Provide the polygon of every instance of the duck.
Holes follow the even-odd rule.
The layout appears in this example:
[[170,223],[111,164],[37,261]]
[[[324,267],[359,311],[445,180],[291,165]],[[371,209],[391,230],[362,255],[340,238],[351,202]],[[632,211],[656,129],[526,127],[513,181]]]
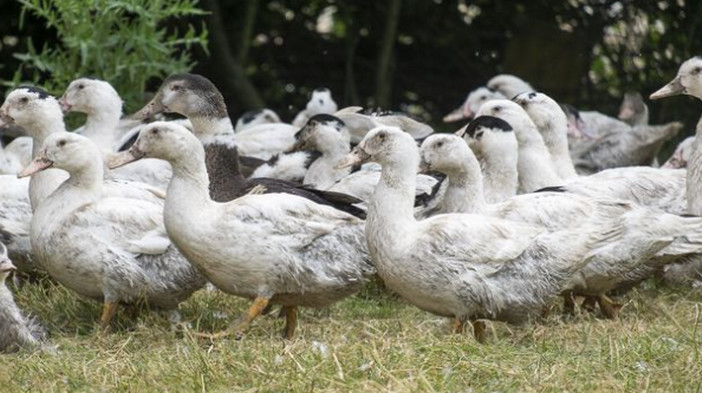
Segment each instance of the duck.
[[0,175],[5,174],[16,174],[31,161],[31,155],[32,143],[31,138],[24,136],[15,138],[5,146],[0,146]]
[[511,74],[499,74],[489,79],[486,85],[488,88],[499,92],[508,99],[510,99],[521,93],[535,90],[530,84],[519,77]]
[[382,175],[369,206],[365,229],[369,252],[378,273],[387,287],[422,310],[455,320],[455,332],[461,332],[465,321],[471,321],[477,340],[484,341],[483,318],[514,323],[523,322],[540,313],[543,306],[559,295],[568,285],[573,276],[588,263],[591,257],[610,241],[612,233],[603,237],[585,230],[549,232],[538,226],[475,214],[440,214],[417,222],[412,213],[415,176],[420,159],[416,142],[402,130],[391,127],[379,127],[369,132],[364,139],[339,165],[357,165],[367,161],[378,162],[382,167]]
[[297,114],[291,124],[299,129],[304,126],[309,120],[312,117],[319,114],[332,114],[338,110],[338,107],[332,96],[331,92],[328,88],[320,87],[313,90],[305,109],[301,111]]
[[[655,92],[650,95],[650,99],[655,100],[678,95],[688,95],[702,100],[702,57],[697,56],[689,59],[681,64],[675,78],[667,84]],[[687,197],[687,206],[686,213],[696,215],[702,215],[702,198],[700,195],[702,184],[702,149],[700,148],[702,131],[702,116],[697,124],[695,136],[690,152],[686,174],[685,190]],[[692,271],[699,281],[702,278],[699,272],[702,271],[702,260],[699,259],[692,262],[694,263]]]
[[508,122],[513,129],[518,143],[518,159],[517,163],[519,176],[519,184],[518,193],[532,192],[544,188],[562,185],[564,181],[553,165],[553,158],[536,126],[524,109],[515,102],[508,100],[492,100],[481,106],[476,116],[488,115],[499,118]]
[[365,108],[354,106],[350,106],[342,109],[332,114],[344,122],[351,136],[351,144],[354,145],[358,144],[369,130],[382,125],[393,126],[399,127],[416,139],[421,140],[434,132],[433,128],[427,124],[414,119],[405,113],[389,111],[372,112],[369,114],[362,113]]
[[[337,162],[350,152],[350,134],[345,122],[333,115],[315,115],[308,122],[296,135],[298,142],[291,148],[292,152],[297,149],[318,151],[322,154],[312,162],[303,181],[304,185],[318,189],[353,196],[364,202],[369,200],[380,177],[379,167],[370,165],[357,168],[336,168]],[[419,203],[436,194],[436,187],[439,181],[436,177],[424,174],[418,174],[416,196]],[[422,215],[423,209],[419,209],[417,214]],[[359,208],[365,207],[365,203],[360,203]]]
[[647,167],[629,167],[608,169],[591,175],[560,179],[555,173],[549,152],[535,126],[524,109],[514,102],[505,100],[494,100],[483,105],[478,114],[497,117],[506,121],[514,128],[519,147],[518,168],[520,187],[520,192],[533,192],[544,188],[557,187],[563,191],[596,198],[604,197],[629,201],[642,205],[659,209],[672,214],[685,214],[687,199],[685,192],[685,171]]
[[639,92],[633,91],[627,91],[624,95],[617,118],[633,127],[640,126],[647,126],[649,123],[649,111],[648,107],[645,103],[643,97]]
[[32,211],[29,199],[29,179],[18,179],[16,175],[0,175],[0,240],[7,248],[9,257],[13,260],[18,272],[24,275],[32,275],[38,271],[33,261],[30,240],[30,226]]
[[28,349],[32,349],[41,348],[46,338],[46,330],[33,318],[24,315],[15,302],[12,293],[6,283],[8,277],[16,268],[8,256],[8,252],[6,246],[0,241],[0,329],[3,333],[0,336],[0,352],[6,353],[15,352],[23,348]]
[[519,94],[514,97],[513,101],[521,106],[529,116],[536,126],[541,135],[550,155],[553,166],[558,176],[562,179],[568,179],[578,177],[569,153],[567,134],[567,121],[566,116],[558,103],[546,95],[542,93],[532,91]]
[[176,113],[187,117],[193,125],[193,131],[204,144],[215,143],[223,143],[236,146],[241,154],[265,160],[269,159],[274,155],[284,151],[294,144],[294,135],[300,128],[283,123],[267,124],[259,124],[239,133],[235,133],[231,120],[228,115],[224,100],[220,92],[210,80],[201,75],[186,73],[172,75],[165,79],[154,98],[141,109],[130,117],[136,120],[143,120],[161,113]]
[[[5,122],[14,124],[23,128],[28,135],[33,138],[32,147],[34,157],[38,154],[44,140],[54,132],[65,132],[65,127],[62,110],[57,99],[41,88],[29,86],[21,86],[11,91],[0,108],[0,116]],[[116,196],[123,196],[131,198],[148,200],[157,203],[163,203],[163,191],[147,184],[119,179],[108,178],[105,184],[104,190],[106,194]],[[29,181],[29,200],[33,210],[67,178],[66,172],[49,168],[33,176]]]
[[[572,311],[571,292],[578,295],[594,297],[606,317],[615,319],[621,306],[615,303],[605,295],[612,290],[644,279],[659,271],[664,266],[689,255],[702,252],[702,219],[695,217],[682,217],[657,210],[638,206],[633,203],[602,198],[595,199],[567,193],[553,192],[542,192],[519,195],[499,204],[486,204],[482,191],[482,176],[477,159],[464,141],[456,135],[434,135],[425,140],[420,148],[421,167],[445,173],[449,181],[440,213],[475,213],[542,226],[550,231],[581,228],[598,229],[603,233],[615,230],[622,232],[612,243],[594,256],[589,264],[581,270],[576,281],[566,296],[568,308]],[[474,134],[478,139],[489,138],[491,134],[512,134],[507,123],[500,119],[483,116],[474,120],[475,127]],[[516,173],[516,164],[511,170]]]
[[140,110],[130,117],[137,119],[146,119],[160,113],[176,113],[187,117],[193,125],[192,131],[205,145],[216,143],[237,147],[241,162],[241,170],[245,177],[273,177],[278,179],[292,181],[304,178],[309,160],[309,153],[301,152],[291,155],[281,154],[295,143],[294,135],[300,128],[281,123],[272,123],[255,125],[239,133],[235,133],[225,105],[224,99],[220,92],[210,80],[201,75],[185,73],[172,75],[165,79],[154,98]]
[[465,119],[472,119],[479,109],[482,104],[490,100],[497,99],[508,99],[502,93],[484,86],[481,86],[471,91],[462,105],[447,115],[442,120],[445,122],[456,122]]
[[[80,78],[71,82],[58,102],[64,112],[78,112],[87,114],[85,125],[81,128],[80,133],[94,141],[107,157],[112,153],[116,151],[124,134],[130,132],[130,124],[125,127],[121,122],[122,112],[122,101],[118,93],[107,81],[91,78]],[[109,174],[115,178],[137,181],[148,184],[160,189],[165,189],[171,174],[170,167],[165,163],[159,160],[146,160],[137,165],[123,169],[113,171]]]
[[234,131],[237,133],[254,126],[262,124],[281,123],[280,117],[272,109],[266,108],[256,109],[248,111],[241,115],[237,120]]
[[68,172],[69,178],[39,204],[31,220],[31,241],[35,256],[42,268],[55,280],[77,294],[103,303],[100,326],[103,330],[108,328],[119,304],[134,304],[144,300],[151,307],[164,310],[177,315],[177,306],[206,284],[206,279],[182,256],[168,238],[164,225],[162,205],[143,200],[120,197],[106,197],[103,191],[104,181],[104,165],[101,151],[90,139],[74,133],[55,132],[45,138],[40,150],[28,167],[19,176],[31,176],[49,168]]
[[[578,172],[582,174],[597,172],[604,169],[631,166],[652,165],[659,150],[663,143],[677,134],[684,127],[679,121],[660,126],[653,126],[643,125],[634,127],[627,131],[603,136],[586,144],[577,149],[573,149],[572,155],[577,157],[577,164]],[[553,100],[545,94],[538,92],[528,92],[519,95],[513,99],[524,108],[538,126],[541,133],[554,159],[554,166],[559,170],[569,170],[569,177],[576,176],[575,170],[568,151],[567,128],[567,121],[561,107]]]
[[[518,144],[513,132],[512,126],[504,120],[490,116],[480,116],[469,123],[467,127],[460,128],[455,134],[463,138],[474,154],[479,160],[483,175],[483,188],[484,198],[487,203],[497,203],[505,201],[517,195],[519,185],[517,168],[518,164],[517,154],[512,153],[518,150]],[[499,132],[483,132],[487,129],[501,131]]]
[[676,169],[687,168],[688,163],[692,149],[693,144],[695,140],[695,136],[690,136],[681,141],[676,148],[674,152],[668,159],[661,167],[663,168]]
[[[166,229],[171,239],[189,260],[218,288],[226,293],[253,300],[252,304],[223,335],[234,333],[241,336],[269,304],[282,304],[286,317],[285,338],[293,338],[297,319],[298,307],[324,307],[359,291],[375,271],[368,257],[362,220],[339,210],[293,195],[280,193],[262,194],[252,193],[224,203],[215,202],[210,198],[204,148],[195,136],[182,127],[162,122],[154,122],[145,127],[134,145],[111,160],[109,167],[116,167],[146,157],[169,160],[174,174],[168,187],[164,212]],[[194,203],[198,206],[196,210],[189,208]]]

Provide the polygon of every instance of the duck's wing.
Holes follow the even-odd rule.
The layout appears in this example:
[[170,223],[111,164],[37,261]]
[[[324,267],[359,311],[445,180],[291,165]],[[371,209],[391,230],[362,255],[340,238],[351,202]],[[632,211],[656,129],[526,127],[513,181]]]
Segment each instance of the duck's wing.
[[230,220],[249,225],[269,237],[274,237],[294,247],[305,247],[321,236],[328,234],[341,227],[360,224],[361,220],[349,214],[331,207],[314,203],[304,198],[289,194],[265,194],[261,195],[246,195],[226,205],[223,220]]
[[91,231],[91,235],[110,245],[116,250],[122,250],[135,255],[145,254],[154,255],[165,253],[171,243],[167,235],[163,222],[162,207],[157,204],[142,200],[113,197],[114,198],[105,198],[95,203],[86,206],[75,213],[75,225],[79,225]]

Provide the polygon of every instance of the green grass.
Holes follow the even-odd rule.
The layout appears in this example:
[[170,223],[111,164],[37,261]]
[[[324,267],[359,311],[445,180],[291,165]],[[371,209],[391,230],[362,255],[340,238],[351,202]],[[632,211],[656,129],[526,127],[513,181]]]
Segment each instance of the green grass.
[[183,320],[191,326],[172,329],[164,317],[144,310],[134,319],[120,309],[111,333],[99,333],[96,327],[101,305],[80,299],[63,288],[44,281],[41,285],[25,285],[15,295],[22,308],[31,311],[49,327],[57,352],[25,352],[0,356],[0,392],[50,391],[244,391],[251,392],[374,391],[445,392],[570,391],[702,391],[702,373],[700,325],[701,290],[677,289],[639,289],[629,293],[619,321],[607,321],[585,313],[567,321],[554,313],[544,321],[517,327],[490,322],[488,344],[477,344],[471,334],[451,335],[449,321],[427,314],[395,298],[371,288],[326,310],[302,310],[296,340],[285,343],[280,337],[284,321],[268,315],[257,320],[243,340],[223,339],[214,342],[193,337],[195,332],[211,332],[226,328],[228,320],[221,317],[226,312],[230,320],[246,308],[248,302],[214,291],[202,291],[181,306]]

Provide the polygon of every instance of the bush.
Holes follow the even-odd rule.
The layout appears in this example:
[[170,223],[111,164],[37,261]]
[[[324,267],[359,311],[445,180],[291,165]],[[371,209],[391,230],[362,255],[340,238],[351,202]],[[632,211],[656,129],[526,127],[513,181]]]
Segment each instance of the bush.
[[119,0],[20,0],[23,6],[20,26],[24,24],[25,14],[30,13],[45,21],[48,28],[55,30],[60,45],[54,47],[45,43],[39,52],[29,39],[27,53],[14,54],[23,63],[15,74],[12,82],[4,84],[16,86],[28,78],[30,83],[37,84],[57,95],[61,94],[71,81],[79,77],[92,76],[109,81],[121,95],[129,110],[133,110],[141,104],[147,81],[151,78],[162,78],[172,73],[189,71],[194,65],[188,50],[194,46],[200,46],[206,50],[207,31],[203,23],[198,30],[192,24],[183,22],[185,18],[191,19],[202,17],[206,13],[198,7],[198,0]]

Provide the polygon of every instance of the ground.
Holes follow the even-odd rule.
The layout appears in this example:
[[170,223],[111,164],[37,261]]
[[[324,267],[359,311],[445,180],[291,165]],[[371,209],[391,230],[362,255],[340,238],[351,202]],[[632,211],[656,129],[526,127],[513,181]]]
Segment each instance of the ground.
[[450,321],[427,314],[373,287],[326,310],[302,310],[296,339],[286,343],[280,336],[284,323],[273,314],[255,321],[250,332],[240,341],[230,338],[212,341],[195,337],[194,333],[218,331],[247,306],[247,302],[215,291],[201,291],[181,306],[184,324],[174,330],[165,317],[145,310],[135,317],[121,309],[110,333],[98,332],[99,304],[81,299],[59,286],[45,282],[21,287],[15,296],[22,309],[30,310],[49,327],[56,351],[28,352],[0,356],[0,384],[2,392],[51,391],[148,391],[347,392],[351,391],[436,392],[489,392],[698,391],[702,390],[700,315],[701,289],[657,288],[650,284],[629,293],[619,321],[609,321],[584,312],[566,320],[556,311],[542,321],[516,327],[490,322],[488,343],[479,345],[468,331],[463,335],[450,334]]

